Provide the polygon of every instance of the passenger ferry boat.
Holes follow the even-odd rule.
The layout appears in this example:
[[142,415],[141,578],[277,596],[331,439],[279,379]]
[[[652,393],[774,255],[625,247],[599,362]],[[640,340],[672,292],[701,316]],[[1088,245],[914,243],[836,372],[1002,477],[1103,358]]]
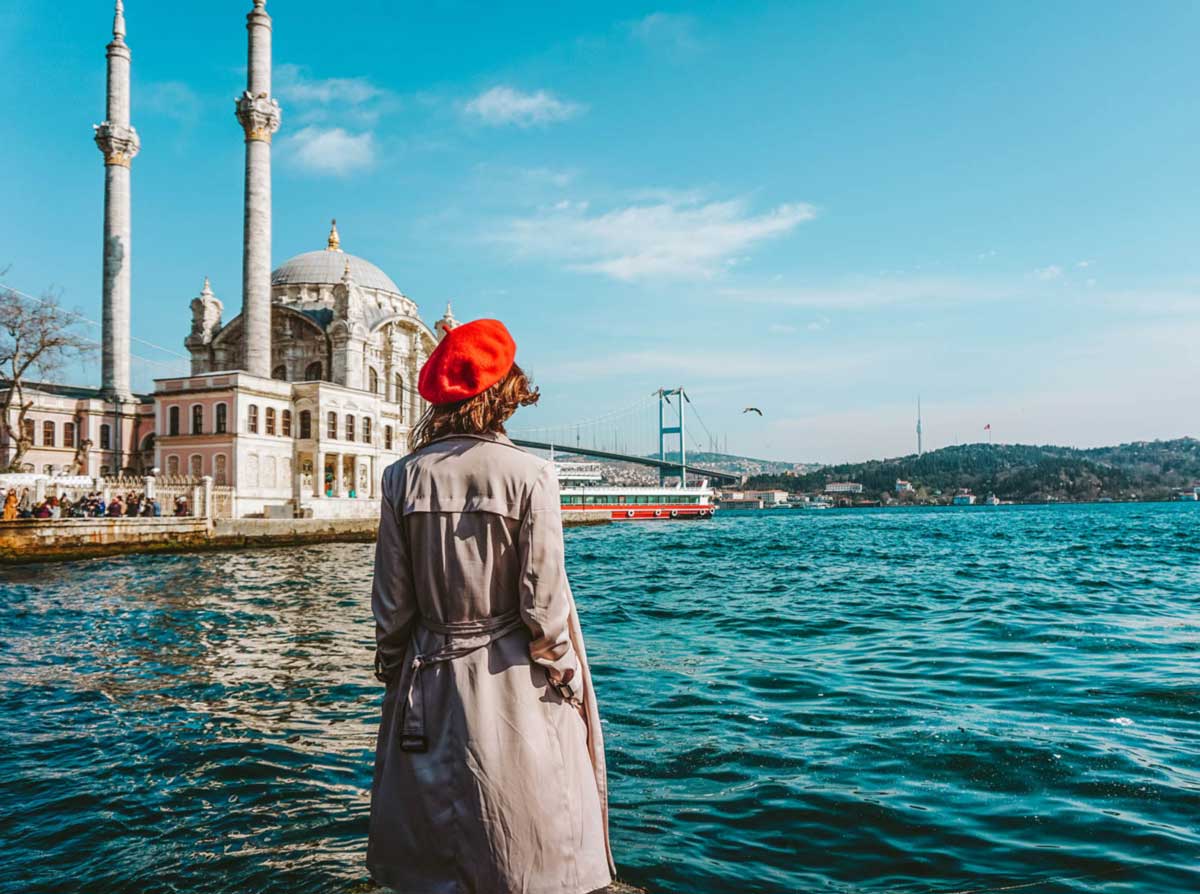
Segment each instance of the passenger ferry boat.
[[684,487],[672,486],[611,485],[603,482],[600,465],[590,463],[569,463],[555,462],[560,483],[561,507],[564,515],[576,512],[604,512],[614,521],[689,519],[710,519],[715,511],[712,490],[705,479],[699,486]]

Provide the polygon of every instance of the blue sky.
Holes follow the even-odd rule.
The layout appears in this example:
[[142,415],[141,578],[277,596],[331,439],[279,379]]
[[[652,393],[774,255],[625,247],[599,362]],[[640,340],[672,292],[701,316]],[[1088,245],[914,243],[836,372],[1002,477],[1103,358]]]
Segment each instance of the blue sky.
[[[989,422],[996,440],[1087,445],[1196,433],[1195,387],[1200,378],[1200,53],[1200,7],[1189,3],[666,3],[541,4],[361,1],[341,10],[308,0],[274,0],[276,84],[285,119],[274,145],[274,262],[324,245],[329,218],[337,216],[344,248],[382,266],[433,322],[450,299],[460,319],[494,315],[508,322],[545,396],[517,425],[559,423],[629,405],[661,385],[687,384],[709,428],[728,435],[730,451],[781,459],[831,461],[910,452],[916,395],[923,395],[927,447],[982,439]],[[134,336],[181,353],[192,299],[208,274],[229,318],[240,308],[242,142],[232,103],[244,84],[246,0],[177,4],[126,2],[134,69],[133,118],[144,147],[134,164]],[[9,65],[0,95],[9,114],[0,156],[7,175],[0,239],[8,283],[31,293],[57,286],[66,304],[98,320],[103,172],[90,127],[104,116],[104,51],[112,21],[108,0],[15,1],[0,8],[0,46]],[[135,384],[185,369],[177,357],[136,341]]]

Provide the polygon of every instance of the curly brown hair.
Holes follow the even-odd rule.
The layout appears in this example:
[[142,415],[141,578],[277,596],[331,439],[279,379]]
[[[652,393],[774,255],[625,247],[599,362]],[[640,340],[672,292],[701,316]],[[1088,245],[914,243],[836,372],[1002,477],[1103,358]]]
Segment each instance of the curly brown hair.
[[461,434],[505,433],[504,423],[521,407],[537,404],[540,393],[521,368],[515,362],[504,378],[480,394],[459,402],[430,406],[414,428],[411,438],[411,450],[415,452],[444,437]]

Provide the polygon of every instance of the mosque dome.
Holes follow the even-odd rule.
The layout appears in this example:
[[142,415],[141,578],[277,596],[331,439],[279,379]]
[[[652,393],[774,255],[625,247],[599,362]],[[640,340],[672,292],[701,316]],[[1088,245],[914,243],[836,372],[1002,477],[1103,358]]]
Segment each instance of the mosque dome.
[[400,295],[401,291],[388,275],[369,261],[342,251],[335,221],[331,230],[327,249],[302,253],[286,261],[271,273],[271,286],[308,285],[335,285],[341,282],[348,263],[353,282],[361,288],[378,290]]

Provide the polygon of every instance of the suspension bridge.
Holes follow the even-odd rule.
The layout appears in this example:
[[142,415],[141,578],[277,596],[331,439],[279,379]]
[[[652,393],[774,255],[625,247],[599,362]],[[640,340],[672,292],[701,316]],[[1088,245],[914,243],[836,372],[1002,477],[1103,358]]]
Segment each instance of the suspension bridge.
[[[688,452],[720,452],[719,439],[709,430],[683,387],[659,389],[630,406],[584,420],[545,427],[510,429],[510,436],[514,443],[527,448],[640,465],[658,470],[660,480],[676,476],[686,482],[689,476],[725,483],[740,483],[740,474],[688,465]],[[694,419],[704,438],[688,423]]]

